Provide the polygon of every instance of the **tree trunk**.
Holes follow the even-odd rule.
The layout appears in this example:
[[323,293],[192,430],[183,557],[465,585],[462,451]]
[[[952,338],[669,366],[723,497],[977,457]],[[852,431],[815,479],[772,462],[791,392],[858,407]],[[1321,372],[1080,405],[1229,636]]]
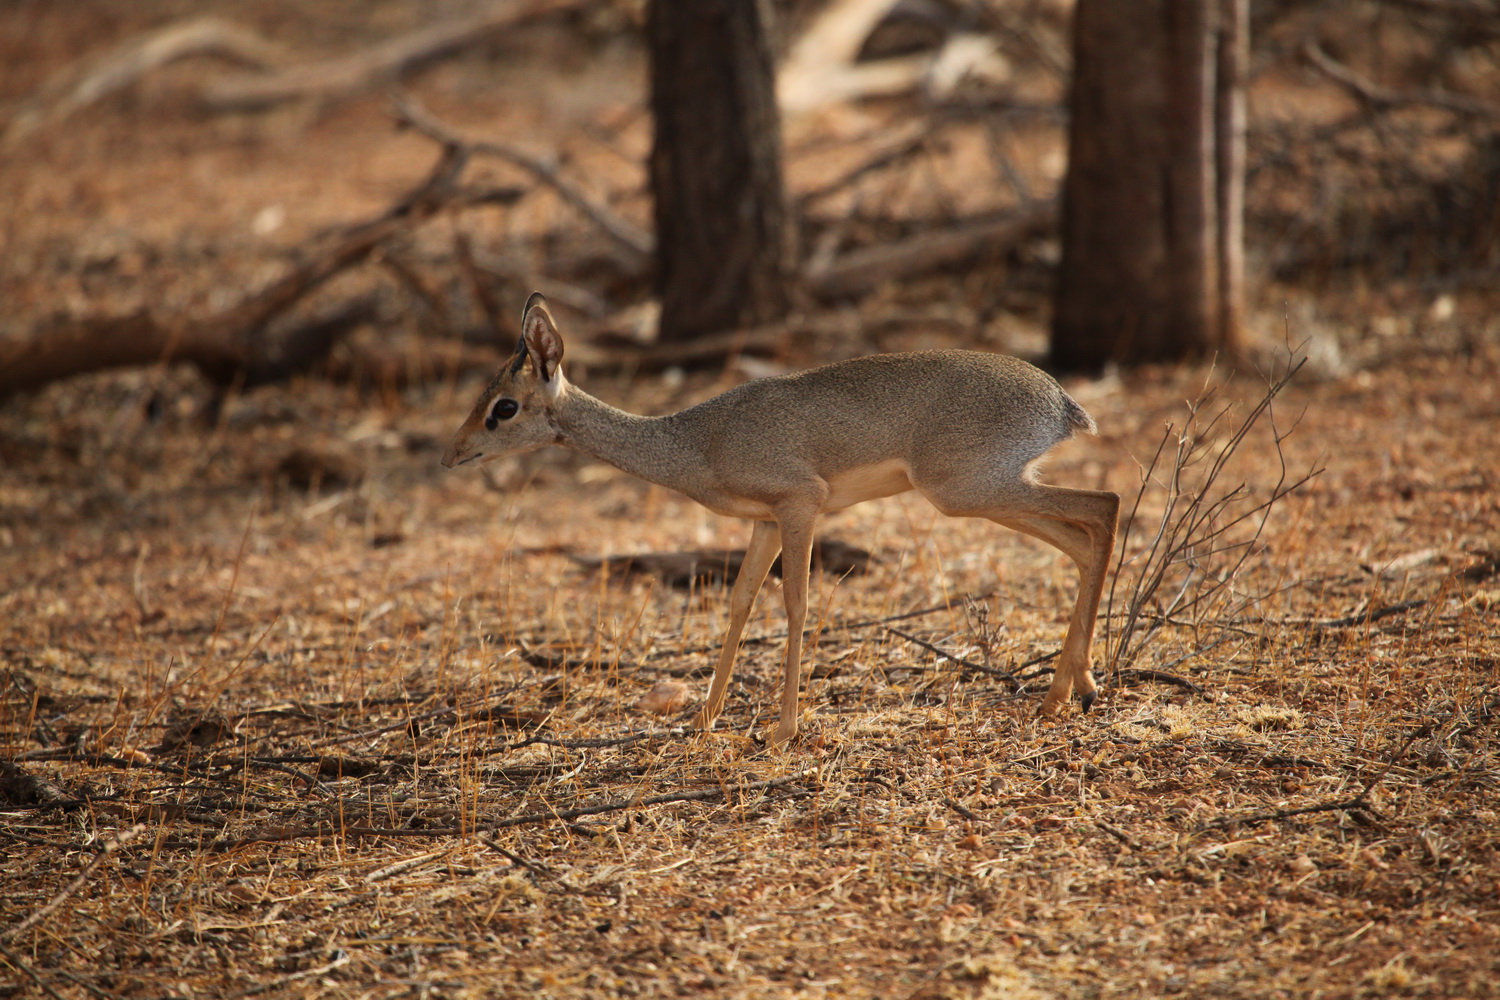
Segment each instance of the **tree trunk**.
[[1219,0],[1220,19],[1217,42],[1215,91],[1216,205],[1218,216],[1216,259],[1219,285],[1219,332],[1224,345],[1232,351],[1240,346],[1244,293],[1244,236],[1243,229],[1247,123],[1246,94],[1249,59],[1249,0]]
[[[1242,64],[1230,59],[1244,42],[1242,0],[1080,0],[1074,16],[1075,64],[1071,97],[1070,152],[1062,206],[1062,254],[1051,348],[1054,365],[1095,371],[1110,362],[1132,363],[1178,360],[1237,348],[1242,285],[1240,257],[1243,153],[1234,151],[1233,138],[1243,143]],[[1227,29],[1224,46],[1216,38],[1222,23]],[[1218,84],[1224,70],[1227,92],[1221,97]]]
[[651,55],[651,100],[656,130],[650,164],[657,233],[658,288],[662,305],[660,334],[663,340],[684,340],[708,333],[779,320],[788,309],[789,260],[785,203],[780,154],[781,139],[764,0],[650,0],[645,28]]

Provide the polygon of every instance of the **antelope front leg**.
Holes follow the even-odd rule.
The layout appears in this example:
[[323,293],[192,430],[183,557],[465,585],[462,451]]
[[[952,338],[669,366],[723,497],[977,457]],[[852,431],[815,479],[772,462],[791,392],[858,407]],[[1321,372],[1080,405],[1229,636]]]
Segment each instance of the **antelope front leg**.
[[771,522],[755,522],[752,535],[731,592],[729,625],[706,703],[694,719],[693,726],[708,731],[721,713],[743,630],[757,594],[780,547],[777,526]]
[[783,593],[788,625],[788,637],[785,651],[783,687],[779,722],[772,743],[779,745],[791,740],[797,734],[800,679],[800,665],[806,610],[811,550],[816,514],[809,517],[784,520],[780,523],[782,558]]

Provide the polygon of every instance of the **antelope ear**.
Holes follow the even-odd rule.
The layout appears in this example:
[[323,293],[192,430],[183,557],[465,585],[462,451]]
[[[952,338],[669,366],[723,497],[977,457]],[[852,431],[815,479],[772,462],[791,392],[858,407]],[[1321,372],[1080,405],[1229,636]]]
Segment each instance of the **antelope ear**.
[[523,314],[521,343],[518,347],[518,355],[524,352],[529,355],[534,372],[545,383],[552,382],[557,375],[559,365],[564,353],[564,344],[544,297],[541,293],[533,292],[528,300]]

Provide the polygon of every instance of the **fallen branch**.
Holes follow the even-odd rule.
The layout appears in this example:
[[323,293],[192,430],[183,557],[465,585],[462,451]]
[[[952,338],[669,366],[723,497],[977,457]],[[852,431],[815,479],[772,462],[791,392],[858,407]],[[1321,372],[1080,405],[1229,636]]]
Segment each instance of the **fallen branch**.
[[473,16],[442,21],[339,57],[288,67],[272,74],[242,75],[206,87],[201,96],[208,109],[220,111],[264,109],[287,101],[310,98],[329,100],[366,92],[426,64],[544,16],[580,9],[590,5],[591,0],[531,0],[519,3],[507,1],[486,6]]
[[1492,0],[1382,0],[1386,5],[1406,8],[1418,12],[1462,19],[1468,28],[1500,28],[1500,6]]
[[1423,607],[1429,602],[1424,599],[1415,599],[1369,609],[1363,612],[1328,620],[1306,620],[1286,623],[1321,629],[1331,629],[1351,627],[1373,623],[1382,619]]
[[55,1000],[63,1000],[62,996],[54,989],[27,963],[9,950],[0,945],[0,955],[10,964],[19,970],[36,983],[38,987]]
[[[726,797],[730,789],[723,785],[699,790],[666,793],[637,799],[621,800],[590,806],[511,817],[489,826],[490,831],[557,820],[565,821],[593,815],[661,804],[712,801]],[[770,790],[813,777],[819,772],[817,768],[809,768],[780,778],[763,780],[731,787],[740,794]]]
[[1099,829],[1113,837],[1132,850],[1140,850],[1141,846],[1129,834],[1115,826],[1103,820],[1096,819],[1095,824]]
[[903,631],[887,626],[885,631],[951,661],[963,669],[1001,678],[1012,684],[1014,692],[1023,692],[1026,686],[1013,674],[1007,671],[975,663],[953,655],[932,644]]
[[1056,220],[1056,206],[1052,201],[1037,203],[1005,218],[963,222],[946,229],[928,230],[902,242],[863,248],[838,257],[826,265],[812,269],[804,276],[807,289],[818,298],[832,298],[856,294],[883,283],[964,264],[978,257],[1003,251],[1053,228]]
[[490,341],[497,346],[502,346],[506,335],[509,331],[503,317],[498,301],[474,261],[471,244],[466,233],[456,233],[454,237],[455,254],[472,293],[486,319]]
[[282,46],[249,29],[213,16],[175,22],[126,40],[104,56],[88,55],[61,70],[14,112],[0,130],[0,149],[12,147],[38,130],[58,124],[80,110],[138,83],[142,78],[174,62],[194,56],[214,56],[256,69],[208,84],[197,97],[210,111],[239,111],[263,109],[294,100],[314,98],[326,101],[365,93],[432,62],[543,17],[584,9],[598,0],[501,0],[470,16],[441,21],[345,55],[290,65],[290,56]]
[[1222,817],[1199,826],[1197,832],[1236,827],[1283,820],[1302,815],[1342,811],[1357,815],[1362,813],[1378,819],[1379,815],[1362,794],[1351,798],[1309,806],[1260,812],[1234,817]]
[[957,81],[972,72],[1004,74],[1006,64],[995,58],[996,42],[986,35],[953,33],[936,53],[891,57],[868,62],[859,62],[859,55],[872,32],[895,6],[895,0],[836,0],[826,5],[790,49],[777,75],[777,99],[784,113],[792,118],[840,101],[903,94],[923,86],[939,92],[950,90]]
[[1151,669],[1131,668],[1119,672],[1118,676],[1122,678],[1135,678],[1155,681],[1181,688],[1195,695],[1201,695],[1205,692],[1202,687],[1183,677],[1163,671]]
[[399,94],[396,100],[398,120],[445,146],[462,149],[466,154],[494,157],[524,169],[555,190],[559,196],[597,226],[620,247],[626,256],[627,268],[641,274],[649,267],[654,251],[654,238],[606,207],[595,201],[542,158],[519,148],[505,143],[467,138],[440,121],[411,97]]
[[0,397],[16,392],[33,391],[62,378],[112,368],[175,361],[189,362],[216,385],[258,385],[282,380],[317,363],[352,330],[375,319],[377,302],[373,293],[332,308],[303,323],[271,335],[272,325],[333,277],[368,258],[380,245],[450,207],[517,199],[521,192],[515,188],[470,190],[456,183],[469,158],[463,148],[447,146],[427,177],[380,215],[337,232],[283,277],[228,308],[204,318],[180,317],[160,318],[144,311],[122,316],[85,317],[44,328],[27,337],[0,340]]
[[278,990],[293,983],[308,979],[317,979],[349,963],[353,958],[342,949],[335,949],[331,961],[319,966],[302,970],[225,995],[224,1000],[238,1000],[274,990]]
[[1439,723],[1434,719],[1416,729],[1390,757],[1380,771],[1371,777],[1357,794],[1349,798],[1310,806],[1259,812],[1238,817],[1226,816],[1201,825],[1197,832],[1282,820],[1296,816],[1343,810],[1359,819],[1362,813],[1378,821],[1382,817],[1369,801],[1369,797],[1375,788],[1382,782],[1418,739],[1431,733]]
[[34,911],[19,923],[0,934],[0,942],[12,940],[48,916],[83,887],[110,855],[136,838],[147,828],[143,823],[124,831],[105,844],[103,848],[78,876],[58,893],[46,904]]
[[282,48],[248,30],[218,18],[206,17],[174,23],[125,41],[102,58],[91,55],[74,62],[55,75],[13,113],[0,132],[0,148],[10,148],[38,130],[58,124],[75,113],[138,82],[145,75],[171,63],[191,56],[210,55],[261,68],[278,64],[286,59]]
[[1500,123],[1500,107],[1465,95],[1439,89],[1430,89],[1414,91],[1398,91],[1383,87],[1361,76],[1347,66],[1335,60],[1316,44],[1309,42],[1303,49],[1303,53],[1313,66],[1356,98],[1373,108],[1381,110],[1400,107],[1431,107],[1466,116],[1479,118]]
[[[709,802],[724,798],[732,791],[742,794],[767,791],[817,776],[819,768],[808,768],[786,776],[738,785],[679,791],[650,796],[616,800],[593,805],[513,816],[489,823],[458,826],[411,828],[340,825],[331,827],[311,826],[291,830],[281,829],[261,835],[215,841],[205,847],[217,851],[233,850],[255,843],[279,842],[332,835],[399,838],[422,838],[461,837],[494,832],[501,829],[559,821],[568,822],[578,818],[666,804],[689,802]],[[166,847],[183,846],[174,841],[167,843]]]
[[905,134],[885,141],[877,150],[864,160],[843,172],[840,176],[798,196],[797,201],[804,211],[814,203],[844,190],[869,174],[904,162],[925,151],[932,141],[931,129],[925,121],[916,126],[906,128]]

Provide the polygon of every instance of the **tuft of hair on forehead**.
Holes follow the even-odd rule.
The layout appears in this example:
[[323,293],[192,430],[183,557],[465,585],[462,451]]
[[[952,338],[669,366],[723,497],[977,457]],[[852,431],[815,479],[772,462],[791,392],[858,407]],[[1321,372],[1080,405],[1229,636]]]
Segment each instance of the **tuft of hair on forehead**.
[[476,403],[477,406],[484,406],[497,395],[505,384],[513,379],[520,373],[526,362],[527,354],[525,347],[521,344],[510,362],[499,369],[489,381],[481,392]]

